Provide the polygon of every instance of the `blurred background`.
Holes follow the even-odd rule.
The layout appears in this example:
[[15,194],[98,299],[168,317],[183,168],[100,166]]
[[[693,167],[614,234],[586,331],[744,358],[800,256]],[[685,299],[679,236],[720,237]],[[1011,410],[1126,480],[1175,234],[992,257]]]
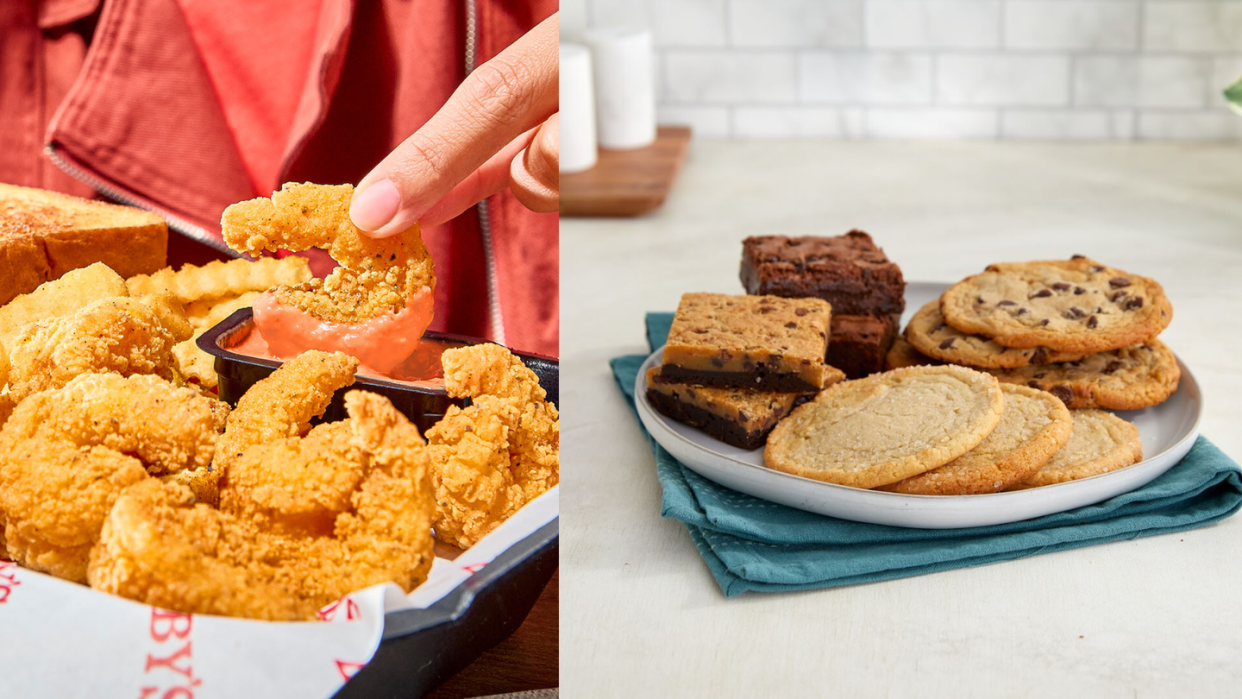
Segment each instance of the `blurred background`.
[[1242,122],[1228,111],[1220,92],[1242,74],[1242,2],[1181,0],[561,0],[563,40],[577,40],[589,26],[633,26],[650,28],[655,44],[656,94],[660,123],[690,124],[698,137],[753,139],[767,138],[1154,141],[1233,141],[1242,136]]

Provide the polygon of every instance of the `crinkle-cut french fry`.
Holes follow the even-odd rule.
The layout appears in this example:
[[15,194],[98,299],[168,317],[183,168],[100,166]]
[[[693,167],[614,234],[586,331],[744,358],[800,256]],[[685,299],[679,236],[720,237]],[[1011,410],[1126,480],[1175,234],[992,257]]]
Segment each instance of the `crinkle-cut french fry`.
[[274,286],[299,284],[312,278],[307,259],[297,256],[281,258],[263,258],[253,261],[239,259],[226,262],[213,261],[201,266],[187,264],[174,273],[170,267],[150,275],[139,275],[125,281],[131,295],[151,294],[166,290],[182,303],[219,298],[251,291],[262,291]]

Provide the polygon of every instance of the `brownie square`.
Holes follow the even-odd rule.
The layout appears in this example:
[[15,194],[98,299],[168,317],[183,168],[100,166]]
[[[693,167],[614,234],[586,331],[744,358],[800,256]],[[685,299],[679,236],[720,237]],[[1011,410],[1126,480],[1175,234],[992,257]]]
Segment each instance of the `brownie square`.
[[760,391],[748,389],[709,387],[678,382],[663,376],[661,367],[652,367],[647,374],[647,399],[656,410],[672,419],[697,428],[717,439],[743,449],[753,450],[763,446],[769,431],[802,400],[814,395]]
[[782,298],[770,296],[738,296],[704,293],[689,293],[682,296],[663,353],[664,374],[672,379],[709,386],[748,388],[786,392],[813,392],[823,387],[831,371],[826,362],[831,309],[828,303],[816,298]]
[[830,340],[827,357],[828,364],[841,370],[852,380],[885,370],[885,358],[897,335],[898,317],[894,315],[879,317],[863,315],[834,315],[832,319]]
[[748,294],[790,297],[815,297],[830,302],[834,314],[884,316],[901,313],[904,309],[904,280],[899,266],[890,261],[867,233],[855,230],[841,236],[829,237],[797,237],[775,236],[749,237],[744,241],[740,277]]

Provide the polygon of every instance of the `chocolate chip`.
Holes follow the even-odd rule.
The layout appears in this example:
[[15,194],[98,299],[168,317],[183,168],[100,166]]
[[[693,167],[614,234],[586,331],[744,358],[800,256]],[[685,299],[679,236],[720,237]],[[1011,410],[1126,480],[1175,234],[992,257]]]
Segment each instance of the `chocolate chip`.
[[706,329],[695,329],[693,332],[697,334],[707,334],[709,331]]
[[1002,307],[1013,306],[1017,305],[1016,302],[1009,300],[1003,300],[997,303],[997,307]]
[[1030,295],[1029,298],[1039,298],[1050,297],[1053,293],[1048,289],[1041,289]]
[[1068,407],[1073,399],[1073,391],[1069,386],[1063,385],[1057,385],[1048,390],[1052,394],[1062,401]]
[[788,322],[790,323],[786,323],[784,327],[788,328],[789,329],[794,329],[798,328],[796,322]]
[[1015,315],[1020,316],[1024,315],[1024,314],[1028,313],[1028,309],[1024,308],[1019,308],[1016,313]]
[[773,363],[773,364],[781,362],[783,359],[783,354],[776,353],[772,353],[769,357],[769,362]]
[[1086,323],[1086,327],[1090,329],[1094,329],[1098,327],[1098,320],[1097,316],[1093,315],[1088,318]]
[[1116,291],[1110,296],[1110,300],[1114,302],[1118,302],[1122,299],[1124,299],[1129,293],[1123,290],[1121,291]]
[[1102,371],[1102,373],[1107,374],[1112,374],[1121,368],[1122,368],[1122,362],[1118,360],[1112,360]]
[[754,362],[749,358],[745,358],[743,361],[743,369],[748,372],[755,370],[756,367]]
[[946,350],[952,348],[955,342],[955,338],[949,338],[940,343],[939,349]]
[[713,357],[711,360],[711,364],[717,368],[723,368],[724,364],[718,357]]
[[1047,350],[1043,347],[1039,347],[1031,354],[1030,361],[1034,364],[1043,364],[1047,363]]
[[1081,309],[1077,307],[1071,307],[1065,311],[1063,315],[1069,319],[1079,319],[1085,317],[1086,313]]
[[1059,291],[1065,291],[1070,289],[1071,285],[1067,283],[1063,282],[1057,282],[1051,285],[1054,290]]
[[748,422],[749,418],[744,411],[740,410],[738,412],[738,418],[739,422],[744,424]]
[[1040,327],[1049,325],[1050,321],[1050,319],[1046,318],[1040,321]]
[[762,305],[758,307],[759,313],[764,314],[769,313],[776,309],[771,306],[764,306]]
[[931,333],[932,335],[946,328],[948,326],[942,322],[932,328]]
[[1028,382],[1027,386],[1032,388],[1039,389],[1041,388],[1041,385],[1036,381],[1033,380]]
[[982,296],[977,296],[975,300],[976,305],[977,304],[982,304],[985,302]]
[[794,312],[798,317],[804,316],[809,313],[809,310],[804,308],[796,308]]
[[1104,271],[1105,268],[1102,266],[1095,265],[1090,267],[1091,272],[1096,272],[1096,273]]
[[1047,374],[1046,372],[1041,372],[1033,375],[1035,379],[1040,379],[1044,378]]
[[1139,296],[1135,296],[1126,301],[1124,305],[1124,310],[1132,310],[1140,308],[1143,306],[1143,297]]
[[1085,293],[1086,291],[1085,289],[1081,287],[1075,286],[1074,289],[1074,295],[1081,295]]
[[1130,279],[1125,277],[1115,277],[1109,280],[1110,287],[1117,288],[1127,287],[1131,285],[1132,283]]
[[1086,256],[1079,254],[1076,254],[1072,255],[1071,260],[1087,259]]

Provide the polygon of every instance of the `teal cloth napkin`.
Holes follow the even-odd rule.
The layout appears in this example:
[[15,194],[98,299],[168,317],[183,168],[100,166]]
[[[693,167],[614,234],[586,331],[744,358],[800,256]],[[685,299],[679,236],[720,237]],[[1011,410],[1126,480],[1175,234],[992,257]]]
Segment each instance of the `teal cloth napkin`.
[[[858,523],[805,512],[749,496],[709,481],[680,464],[648,435],[663,491],[662,515],[682,521],[724,594],[731,597],[747,591],[778,592],[833,587],[907,577],[1116,541],[1169,533],[1212,524],[1235,513],[1242,504],[1242,473],[1237,464],[1202,436],[1184,460],[1148,485],[1098,504],[1040,518],[1003,525],[953,530],[925,530]],[[629,354],[610,361],[616,379],[632,410],[636,375],[646,356]],[[647,316],[648,342],[652,349],[664,343],[671,321],[670,313],[652,313]]]

